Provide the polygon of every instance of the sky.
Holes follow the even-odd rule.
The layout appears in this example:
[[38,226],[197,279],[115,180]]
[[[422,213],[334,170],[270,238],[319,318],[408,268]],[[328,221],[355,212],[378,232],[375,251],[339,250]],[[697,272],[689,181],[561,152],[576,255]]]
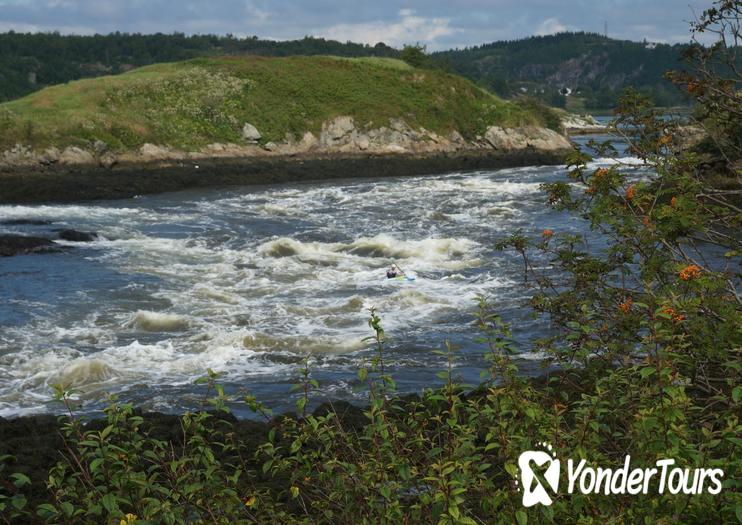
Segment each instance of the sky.
[[164,32],[231,34],[281,40],[301,38],[307,35],[372,44],[382,42],[396,47],[419,42],[432,51],[566,31],[588,31],[602,33],[607,20],[609,37],[639,41],[644,40],[667,43],[686,42],[690,39],[688,23],[712,4],[710,0],[370,0],[359,2],[346,0],[0,0],[0,32],[11,30],[20,32],[57,31],[67,34],[89,34],[119,31],[147,33]]

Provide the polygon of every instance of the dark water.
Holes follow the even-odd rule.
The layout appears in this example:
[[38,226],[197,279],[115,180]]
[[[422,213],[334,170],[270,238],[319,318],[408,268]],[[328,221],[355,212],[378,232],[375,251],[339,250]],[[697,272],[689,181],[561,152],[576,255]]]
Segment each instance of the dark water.
[[[360,399],[355,371],[372,356],[367,323],[369,306],[377,307],[389,338],[387,358],[401,391],[416,391],[434,384],[443,359],[432,352],[448,339],[460,348],[457,373],[474,384],[484,366],[483,349],[471,327],[478,295],[486,295],[515,327],[515,337],[522,345],[549,328],[521,308],[527,297],[518,260],[493,248],[497,239],[517,229],[536,235],[547,228],[560,232],[585,230],[583,221],[546,207],[540,183],[564,179],[563,168],[533,167],[438,176],[188,191],[124,200],[74,205],[0,206],[0,219],[48,219],[53,225],[4,227],[9,232],[49,235],[55,227],[99,231],[101,240],[77,244],[62,253],[0,258],[0,416],[59,409],[50,402],[50,385],[61,382],[78,386],[86,409],[98,407],[106,391],[149,409],[175,411],[198,406],[204,389],[192,383],[209,368],[224,374],[222,381],[231,392],[247,388],[278,411],[294,404],[288,391],[306,354],[325,398]],[[393,261],[418,276],[415,282],[387,281],[383,270]],[[539,373],[539,356],[524,352],[519,358],[524,373]]]

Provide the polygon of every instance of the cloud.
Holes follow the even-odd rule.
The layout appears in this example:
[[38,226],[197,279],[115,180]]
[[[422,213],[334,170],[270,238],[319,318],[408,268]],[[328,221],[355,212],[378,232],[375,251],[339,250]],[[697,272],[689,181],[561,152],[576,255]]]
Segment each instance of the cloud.
[[570,30],[570,27],[561,23],[558,18],[549,18],[540,23],[533,34],[540,36],[553,34]]
[[565,30],[603,32],[603,21],[609,21],[609,36],[615,38],[676,42],[689,40],[688,20],[710,5],[710,0],[564,0],[393,0],[374,0],[370,2],[349,2],[345,0],[0,0],[0,30],[59,31],[64,33],[153,32],[172,32],[253,35],[283,40],[300,38],[309,35],[374,44],[380,41],[396,46],[418,42],[433,50],[548,34]]
[[415,11],[410,9],[403,9],[398,12],[398,17],[396,21],[388,22],[380,20],[376,21],[355,23],[342,23],[319,29],[312,32],[313,35],[341,41],[349,40],[369,44],[374,44],[381,42],[397,47],[407,44],[421,43],[428,44],[434,47],[437,39],[457,33],[459,30],[451,26],[450,18],[440,17],[430,18],[422,16],[417,16]]

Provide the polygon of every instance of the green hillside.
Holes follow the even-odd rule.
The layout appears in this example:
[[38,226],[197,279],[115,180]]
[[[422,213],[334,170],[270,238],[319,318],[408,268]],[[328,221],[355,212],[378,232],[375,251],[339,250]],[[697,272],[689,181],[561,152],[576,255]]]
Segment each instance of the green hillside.
[[[662,75],[669,69],[683,69],[682,55],[688,46],[680,44],[672,45],[611,39],[598,34],[579,32],[527,38],[521,40],[496,42],[468,48],[441,52],[433,55],[433,61],[506,97],[524,92],[557,106],[580,100],[588,109],[613,107],[624,88],[631,86],[650,94],[658,105],[671,105],[690,104],[687,96],[676,89]],[[570,97],[560,96],[559,89],[569,88],[572,92]]]
[[132,149],[147,142],[188,149],[216,142],[240,142],[243,123],[250,122],[262,132],[264,141],[280,141],[288,133],[319,132],[323,122],[340,115],[352,115],[359,127],[374,128],[389,125],[389,118],[402,117],[413,128],[424,127],[439,134],[457,130],[469,139],[492,124],[511,125],[546,124],[547,112],[502,100],[460,77],[439,71],[416,69],[396,59],[384,58],[293,57],[275,58],[242,56],[215,58],[199,58],[183,62],[152,65],[119,75],[80,80],[46,88],[21,99],[0,104],[0,148],[8,148],[19,142],[37,147],[78,145],[89,146],[96,140],[101,140],[114,150]]
[[231,35],[186,35],[182,33],[164,34],[130,34],[117,32],[105,35],[64,35],[57,33],[19,33],[11,32],[0,33],[0,102],[20,97],[48,86],[80,79],[122,73],[135,68],[158,63],[180,61],[206,56],[255,55],[265,56],[324,55],[356,57],[366,56],[398,57],[399,51],[381,43],[374,46],[309,37],[286,41],[261,40],[256,37],[237,38]]

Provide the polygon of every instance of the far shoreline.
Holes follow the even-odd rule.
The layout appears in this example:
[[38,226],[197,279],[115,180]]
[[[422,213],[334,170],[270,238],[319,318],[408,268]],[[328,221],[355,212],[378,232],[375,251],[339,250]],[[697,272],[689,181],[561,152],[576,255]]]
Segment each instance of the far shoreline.
[[529,150],[503,151],[464,150],[453,153],[415,154],[356,154],[346,153],[226,158],[222,157],[169,161],[134,162],[118,164],[112,168],[90,165],[18,166],[0,170],[0,205],[63,203],[97,200],[125,199],[140,195],[161,193],[188,189],[272,184],[343,179],[435,175],[452,172],[563,164],[569,150],[555,151]]

